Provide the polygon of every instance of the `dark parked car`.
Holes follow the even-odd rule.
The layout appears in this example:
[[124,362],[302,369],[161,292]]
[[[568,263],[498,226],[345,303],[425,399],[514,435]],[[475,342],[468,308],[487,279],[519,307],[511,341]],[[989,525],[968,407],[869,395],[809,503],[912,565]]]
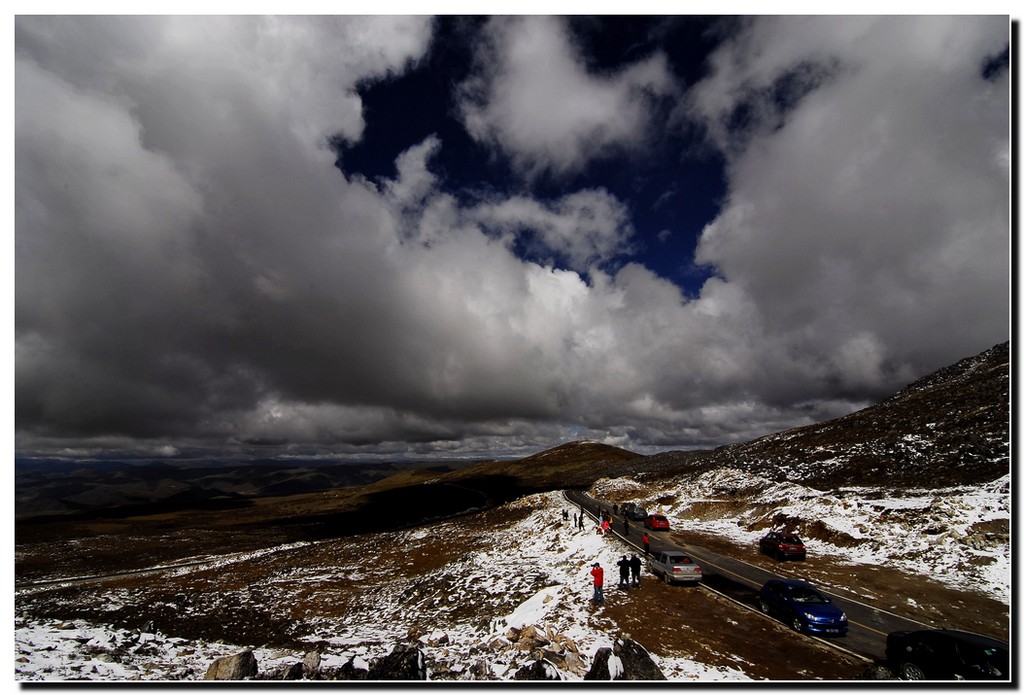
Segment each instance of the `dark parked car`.
[[805,547],[800,538],[791,533],[775,532],[770,532],[758,541],[760,550],[778,560],[792,559],[797,560],[806,560],[806,555]]
[[894,671],[903,679],[914,680],[996,680],[1009,678],[1009,647],[1007,643],[987,637],[957,630],[933,629],[935,630],[903,631],[889,633],[886,642],[886,657]]
[[651,530],[669,530],[669,521],[663,514],[650,514],[645,517],[644,523],[645,527]]
[[804,580],[774,579],[765,583],[760,591],[759,601],[762,612],[768,615],[774,614],[799,632],[823,635],[845,635],[848,630],[847,615],[832,600]]
[[648,515],[644,508],[634,504],[632,507],[625,512],[626,516],[631,520],[636,521],[644,521]]

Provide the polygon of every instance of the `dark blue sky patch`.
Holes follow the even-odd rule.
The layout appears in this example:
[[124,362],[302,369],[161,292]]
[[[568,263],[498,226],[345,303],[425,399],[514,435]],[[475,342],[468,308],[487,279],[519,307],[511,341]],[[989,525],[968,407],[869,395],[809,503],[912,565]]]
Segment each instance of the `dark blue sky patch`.
[[[611,266],[635,261],[680,286],[687,296],[695,296],[709,273],[695,268],[692,259],[701,230],[717,213],[725,191],[723,159],[704,141],[701,129],[671,117],[675,99],[664,98],[652,104],[652,124],[639,149],[611,151],[596,157],[582,170],[557,175],[548,170],[529,180],[515,174],[509,158],[499,149],[476,142],[461,124],[456,100],[459,87],[473,73],[473,44],[479,40],[487,18],[441,17],[434,20],[435,34],[428,53],[415,68],[400,76],[359,86],[366,130],[357,144],[336,139],[337,165],[348,177],[357,174],[377,182],[397,177],[395,161],[399,154],[434,134],[442,144],[429,163],[430,170],[440,178],[442,189],[467,204],[485,193],[488,197],[526,195],[549,202],[584,189],[605,189],[626,205],[633,216],[636,256],[619,256]],[[622,17],[573,17],[566,20],[575,45],[590,75],[612,75],[660,51],[666,56],[674,78],[681,84],[695,83],[707,72],[706,57],[722,39],[727,20],[712,18],[626,16]],[[513,247],[526,260],[554,262],[557,267],[568,267],[564,256],[556,251],[543,253],[536,236],[519,239]]]

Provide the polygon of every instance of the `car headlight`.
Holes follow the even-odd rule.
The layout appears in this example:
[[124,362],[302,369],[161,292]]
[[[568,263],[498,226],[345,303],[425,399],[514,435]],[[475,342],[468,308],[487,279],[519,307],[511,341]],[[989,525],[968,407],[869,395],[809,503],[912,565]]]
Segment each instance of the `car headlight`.
[[805,612],[804,615],[807,620],[815,622],[819,621],[820,619],[816,616],[810,613]]
[[840,617],[840,621],[845,622],[847,621],[847,614],[844,612],[843,612]]

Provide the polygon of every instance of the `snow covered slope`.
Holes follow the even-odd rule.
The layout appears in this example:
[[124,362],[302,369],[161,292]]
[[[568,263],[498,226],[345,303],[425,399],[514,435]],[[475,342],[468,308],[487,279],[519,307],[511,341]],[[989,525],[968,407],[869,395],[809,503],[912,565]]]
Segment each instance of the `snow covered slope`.
[[[577,512],[558,492],[530,496],[507,506],[509,513],[526,512],[519,520],[487,529],[474,529],[474,545],[479,548],[425,571],[398,572],[397,564],[415,565],[420,551],[467,533],[461,521],[446,522],[388,535],[387,543],[400,556],[382,566],[359,567],[343,562],[330,563],[337,541],[286,546],[266,552],[232,556],[231,564],[260,563],[264,572],[238,593],[283,614],[304,605],[302,612],[290,613],[304,625],[293,649],[180,638],[149,626],[141,630],[117,628],[94,618],[50,619],[31,617],[31,607],[51,606],[47,588],[20,591],[15,626],[15,669],[18,680],[186,680],[202,678],[213,659],[253,646],[261,669],[301,657],[306,650],[322,649],[324,664],[340,665],[354,659],[366,661],[385,655],[395,643],[414,637],[427,655],[434,679],[455,680],[469,678],[468,667],[483,658],[493,678],[504,681],[533,658],[507,637],[511,631],[532,627],[562,643],[557,651],[580,656],[565,659],[560,675],[565,680],[581,680],[596,650],[610,645],[619,631],[603,610],[592,607],[589,568],[596,561],[608,568],[608,584],[612,586],[614,562],[628,549],[615,539],[597,536],[589,523],[583,530],[560,523],[562,511]],[[732,681],[749,679],[742,671],[657,652],[656,645],[649,645],[654,659],[669,679]],[[100,617],[102,602],[142,603],[159,582],[88,592]],[[369,588],[341,613],[329,607],[352,585],[363,583]],[[180,568],[167,572],[188,585],[188,575],[200,569]],[[324,564],[307,561],[318,547]],[[312,589],[318,593],[313,603],[302,595]],[[224,591],[223,604],[231,604],[233,591]],[[218,568],[223,578],[229,575],[222,559]],[[379,576],[386,569],[391,579]]]

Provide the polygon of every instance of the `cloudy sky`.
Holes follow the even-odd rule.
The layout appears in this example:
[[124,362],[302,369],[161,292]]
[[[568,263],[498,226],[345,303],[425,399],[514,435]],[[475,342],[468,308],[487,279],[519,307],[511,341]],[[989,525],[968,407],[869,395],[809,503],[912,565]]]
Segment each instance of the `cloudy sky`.
[[845,414],[890,395],[916,378],[1010,338],[1010,94],[1008,17],[444,17],[17,17],[14,22],[15,451],[21,455],[62,456],[486,456],[525,455],[573,439],[593,439],[639,451],[716,446]]

